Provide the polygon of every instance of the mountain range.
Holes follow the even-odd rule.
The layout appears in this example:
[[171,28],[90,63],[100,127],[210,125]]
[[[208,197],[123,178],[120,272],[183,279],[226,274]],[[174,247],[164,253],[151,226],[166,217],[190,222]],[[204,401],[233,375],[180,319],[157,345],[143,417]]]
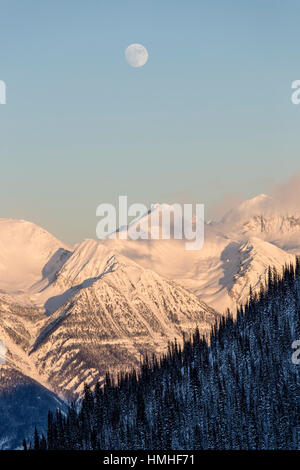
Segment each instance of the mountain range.
[[[138,367],[141,356],[164,353],[170,340],[182,340],[182,335],[191,333],[197,326],[202,334],[208,334],[212,326],[229,307],[234,312],[237,306],[248,300],[250,285],[255,292],[265,280],[270,265],[280,270],[284,265],[295,262],[295,254],[300,253],[300,215],[277,209],[274,201],[266,195],[260,195],[241,204],[229,212],[218,222],[205,223],[205,245],[200,251],[186,251],[184,240],[141,240],[107,239],[102,241],[86,240],[72,247],[61,242],[43,229],[27,221],[0,218],[0,340],[6,345],[6,362],[0,366],[0,448],[18,447],[22,433],[27,435],[32,432],[33,420],[29,419],[31,409],[64,407],[64,401],[76,398],[81,394],[84,382],[91,383],[104,380],[106,370],[113,373]],[[151,216],[150,211],[136,223],[143,227]],[[165,206],[156,205],[155,210],[168,210]],[[24,399],[27,404],[27,412],[23,407]]]

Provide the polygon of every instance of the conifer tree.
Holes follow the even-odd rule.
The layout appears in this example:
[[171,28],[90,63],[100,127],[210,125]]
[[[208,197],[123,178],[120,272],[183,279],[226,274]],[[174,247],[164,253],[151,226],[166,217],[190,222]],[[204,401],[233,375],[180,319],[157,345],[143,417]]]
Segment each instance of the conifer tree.
[[270,267],[266,284],[257,295],[252,290],[249,302],[238,310],[235,318],[230,312],[218,321],[212,330],[209,339],[201,336],[198,328],[191,337],[185,337],[182,348],[177,342],[170,344],[167,352],[160,357],[145,358],[139,370],[128,374],[119,374],[117,382],[108,373],[102,388],[98,382],[93,390],[85,384],[83,398],[78,408],[72,402],[66,419],[59,410],[54,417],[49,411],[47,436],[40,439],[36,428],[34,434],[34,449],[153,449],[157,450],[186,449],[299,449],[300,397],[299,393],[300,377],[300,367],[292,363],[292,342],[300,337],[300,262],[297,258],[296,266],[286,266],[281,275]]

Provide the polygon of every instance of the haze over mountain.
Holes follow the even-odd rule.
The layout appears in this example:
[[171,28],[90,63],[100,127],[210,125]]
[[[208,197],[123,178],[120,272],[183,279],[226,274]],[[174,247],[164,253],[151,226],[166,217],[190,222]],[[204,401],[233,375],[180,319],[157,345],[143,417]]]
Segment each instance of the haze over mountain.
[[[181,338],[183,333],[190,333],[197,325],[205,335],[218,317],[229,307],[234,311],[237,305],[247,301],[250,287],[257,289],[264,280],[270,265],[280,270],[283,265],[295,262],[295,254],[300,252],[300,217],[296,210],[292,213],[278,209],[271,197],[261,195],[239,205],[224,216],[221,221],[205,224],[205,246],[199,251],[186,251],[185,240],[85,240],[73,247],[69,247],[44,230],[29,222],[6,219],[0,219],[0,338],[6,345],[6,364],[0,366],[2,384],[15,383],[9,390],[3,385],[0,394],[0,408],[4,408],[11,398],[11,393],[22,394],[28,383],[35,387],[45,406],[55,407],[59,398],[71,398],[81,393],[84,382],[93,383],[98,379],[102,380],[106,371],[128,370],[137,365],[142,354],[160,353],[166,350],[168,341]],[[0,438],[5,446],[16,441],[16,435],[7,435],[7,427],[0,426]],[[149,228],[150,211],[137,222],[144,231]],[[156,205],[154,211],[170,211],[170,206]]]
[[[273,199],[265,195],[260,195],[252,199],[245,201],[230,211],[218,222],[205,223],[205,241],[202,250],[190,251],[185,250],[185,240],[105,240],[105,244],[117,250],[145,267],[153,269],[160,274],[179,283],[197,295],[209,305],[222,313],[228,308],[235,310],[237,304],[244,303],[248,297],[250,286],[255,289],[259,288],[260,283],[264,281],[269,266],[275,266],[279,271],[284,264],[294,262],[294,255],[300,252],[300,213],[296,210],[292,213],[288,212]],[[142,231],[149,230],[151,213],[147,213],[138,223]],[[170,206],[162,205],[161,210],[169,210]]]
[[[6,347],[6,363],[0,365],[1,386],[0,393],[0,416],[6,416],[5,422],[0,419],[0,447],[7,448],[17,445],[18,435],[32,433],[31,406],[41,408],[41,417],[47,408],[54,409],[62,403],[58,396],[65,399],[73,399],[81,393],[85,382],[92,383],[103,380],[108,370],[114,373],[138,367],[141,355],[165,352],[169,342],[177,338],[180,342],[184,333],[191,333],[198,326],[203,334],[207,334],[219,315],[193,294],[177,284],[138,264],[119,253],[94,240],[85,240],[71,251],[45,231],[27,222],[21,221],[2,220],[2,244],[3,248],[1,260],[3,272],[0,299],[0,338]],[[26,256],[25,261],[18,271],[18,259],[23,250]],[[22,412],[20,396],[28,406]],[[16,407],[10,406],[15,401]]]

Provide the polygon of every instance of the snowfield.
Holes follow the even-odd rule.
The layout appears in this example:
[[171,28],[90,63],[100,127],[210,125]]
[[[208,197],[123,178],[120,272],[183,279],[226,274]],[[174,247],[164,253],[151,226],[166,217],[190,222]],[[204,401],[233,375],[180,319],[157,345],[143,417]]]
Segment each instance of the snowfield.
[[[285,264],[295,263],[295,254],[300,254],[300,214],[279,212],[270,197],[262,195],[243,203],[231,211],[219,222],[205,224],[205,245],[200,251],[186,251],[185,240],[141,240],[107,239],[102,241],[86,240],[73,247],[69,247],[38,226],[22,220],[0,219],[0,338],[6,345],[6,365],[0,365],[0,398],[10,387],[14,377],[18,377],[15,386],[15,394],[24,386],[42,387],[43,397],[53,405],[53,397],[67,399],[77,397],[82,391],[84,382],[92,383],[104,377],[106,371],[116,372],[138,366],[141,355],[165,352],[169,341],[181,340],[183,334],[189,334],[197,325],[203,334],[207,334],[216,320],[229,308],[234,312],[237,306],[248,300],[250,285],[255,292],[264,281],[270,265],[280,270]],[[151,212],[137,221],[143,231],[147,229]],[[154,210],[170,210],[168,205],[156,205]],[[5,447],[7,434],[2,435],[0,422],[0,439]]]

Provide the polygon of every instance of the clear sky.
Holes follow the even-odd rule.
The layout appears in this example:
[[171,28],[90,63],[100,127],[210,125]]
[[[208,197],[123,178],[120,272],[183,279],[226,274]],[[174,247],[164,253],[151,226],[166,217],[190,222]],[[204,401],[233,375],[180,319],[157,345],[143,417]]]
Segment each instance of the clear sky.
[[[202,202],[206,204],[208,215],[215,203],[229,193],[238,193],[247,198],[266,191],[269,185],[280,182],[299,170],[300,126],[300,106],[291,105],[291,82],[300,78],[300,2],[296,0],[54,0],[0,0],[0,78],[7,84],[7,105],[0,105],[1,217],[10,217],[30,220],[44,227],[66,242],[75,242],[87,237],[95,237],[96,207],[101,202],[116,203],[118,195],[127,194],[130,202]],[[142,43],[149,51],[149,61],[143,68],[133,69],[125,62],[124,51],[130,43]]]

